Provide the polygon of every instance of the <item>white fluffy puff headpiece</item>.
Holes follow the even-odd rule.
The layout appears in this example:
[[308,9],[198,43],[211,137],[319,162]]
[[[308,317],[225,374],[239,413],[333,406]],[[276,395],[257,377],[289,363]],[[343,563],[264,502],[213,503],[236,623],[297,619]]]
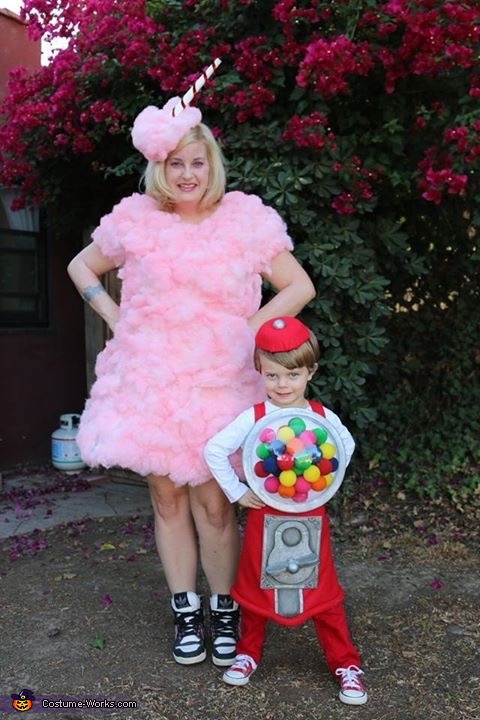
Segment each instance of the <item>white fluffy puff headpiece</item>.
[[200,123],[202,118],[201,112],[198,108],[187,106],[177,115],[173,116],[173,110],[181,101],[179,97],[173,97],[160,109],[154,106],[149,106],[139,113],[134,122],[132,130],[132,139],[134,147],[141,152],[147,160],[158,162],[164,161],[170,152],[174,150],[183,136],[191,129]]

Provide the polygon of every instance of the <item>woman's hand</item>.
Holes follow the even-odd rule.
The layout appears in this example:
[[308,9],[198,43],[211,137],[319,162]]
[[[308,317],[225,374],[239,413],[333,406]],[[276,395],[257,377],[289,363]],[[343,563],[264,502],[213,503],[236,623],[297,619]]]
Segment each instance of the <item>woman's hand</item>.
[[278,293],[249,319],[248,323],[255,334],[263,323],[274,317],[283,316],[295,316],[316,296],[315,288],[309,276],[290,252],[285,250],[281,252],[272,260],[270,273],[263,275]]
[[238,503],[243,507],[247,507],[257,509],[263,508],[265,505],[258,496],[254,494],[252,490],[248,490],[239,498]]

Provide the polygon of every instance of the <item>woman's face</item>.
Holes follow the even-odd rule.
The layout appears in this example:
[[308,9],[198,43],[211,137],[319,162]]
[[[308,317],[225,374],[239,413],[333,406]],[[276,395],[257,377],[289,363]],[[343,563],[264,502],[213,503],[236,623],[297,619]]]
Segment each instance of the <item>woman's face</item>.
[[168,185],[174,193],[174,204],[180,204],[189,203],[198,204],[205,193],[208,183],[210,168],[204,142],[191,142],[180,150],[173,152],[167,159],[165,169],[165,176]]

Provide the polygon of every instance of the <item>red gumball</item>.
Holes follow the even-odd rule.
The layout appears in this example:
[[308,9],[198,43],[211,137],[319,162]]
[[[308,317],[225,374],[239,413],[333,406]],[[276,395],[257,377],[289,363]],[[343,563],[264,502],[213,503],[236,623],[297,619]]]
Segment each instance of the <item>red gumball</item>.
[[254,471],[257,476],[260,477],[266,477],[270,474],[265,469],[262,461],[260,461],[254,464]]
[[328,475],[328,474],[332,472],[332,464],[331,460],[326,459],[322,458],[317,464],[322,476]]
[[288,470],[292,469],[294,464],[294,460],[293,456],[289,455],[288,453],[284,453],[277,457],[277,464],[280,470]]

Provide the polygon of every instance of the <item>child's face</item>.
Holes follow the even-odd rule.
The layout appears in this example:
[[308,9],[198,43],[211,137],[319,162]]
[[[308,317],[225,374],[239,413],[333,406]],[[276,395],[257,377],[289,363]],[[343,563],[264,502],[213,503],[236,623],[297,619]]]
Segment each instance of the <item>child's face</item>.
[[279,364],[264,357],[260,357],[260,370],[267,395],[274,404],[281,408],[296,407],[307,407],[307,402],[305,399],[305,394],[308,381],[312,378],[316,369],[316,365],[311,371],[308,367],[303,367],[292,369],[288,369]]

